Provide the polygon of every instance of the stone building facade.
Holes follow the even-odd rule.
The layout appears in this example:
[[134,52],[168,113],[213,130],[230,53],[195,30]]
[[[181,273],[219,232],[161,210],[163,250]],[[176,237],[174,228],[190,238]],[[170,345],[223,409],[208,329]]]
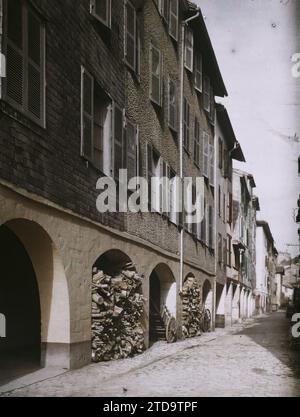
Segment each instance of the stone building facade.
[[[215,97],[227,94],[201,11],[188,1],[159,1],[81,0],[54,3],[43,0],[1,0],[1,52],[7,59],[7,76],[1,80],[0,123],[0,253],[6,280],[1,282],[0,299],[7,321],[7,338],[0,341],[1,352],[35,351],[44,364],[73,368],[89,363],[91,356],[91,284],[93,267],[132,261],[143,278],[145,346],[149,346],[151,297],[159,297],[156,308],[166,307],[177,320],[178,337],[181,337],[181,302],[180,293],[186,277],[193,277],[201,289],[202,302],[215,313],[215,244],[214,240],[215,174]],[[119,169],[127,169],[131,178],[138,174],[149,178],[166,173],[170,180],[186,176],[203,178],[205,216],[199,224],[187,225],[182,216],[163,214],[157,192],[151,193],[154,213],[99,213],[96,204],[100,191],[95,188],[99,178],[118,179]],[[26,285],[22,284],[21,276],[26,276]]]
[[264,221],[257,221],[257,227],[256,246],[257,250],[256,271],[256,286],[255,290],[256,300],[256,312],[259,314],[273,311],[272,310],[272,306],[274,305],[274,310],[278,304],[276,300],[278,291],[277,290],[278,282],[277,284],[276,269],[278,252],[275,247],[274,240],[269,224]]
[[233,285],[232,321],[235,322],[241,319],[251,317],[255,312],[255,300],[254,291],[256,284],[256,217],[257,213],[260,209],[258,198],[254,195],[254,190],[256,186],[253,176],[250,174],[234,168],[233,173],[233,253],[234,260],[232,273]]
[[233,272],[232,268],[233,264],[233,189],[232,185],[233,179],[233,159],[245,163],[245,159],[241,148],[237,140],[226,108],[222,104],[217,104],[216,109],[216,131],[215,138],[216,160],[216,225],[216,280],[217,284],[216,291],[216,327],[223,327],[232,324]]

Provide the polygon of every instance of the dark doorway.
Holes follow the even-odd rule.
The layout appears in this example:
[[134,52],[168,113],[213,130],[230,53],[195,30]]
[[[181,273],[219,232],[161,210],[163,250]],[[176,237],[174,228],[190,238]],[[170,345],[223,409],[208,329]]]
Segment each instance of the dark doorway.
[[160,280],[156,272],[153,272],[150,277],[150,335],[150,345],[161,339],[164,339],[165,333],[165,328],[161,318],[161,287]]
[[23,245],[14,233],[5,225],[0,228],[0,263],[1,267],[0,284],[0,312],[6,316],[6,338],[0,339],[0,367],[1,371],[0,384],[6,383],[10,380],[36,369],[40,366],[41,342],[41,320],[39,296],[39,292],[35,273],[30,259]]

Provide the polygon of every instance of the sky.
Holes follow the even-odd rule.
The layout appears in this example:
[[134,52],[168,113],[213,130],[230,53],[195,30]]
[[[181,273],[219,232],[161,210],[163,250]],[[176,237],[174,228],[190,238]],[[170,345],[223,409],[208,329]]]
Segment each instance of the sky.
[[[300,154],[299,138],[300,134],[300,78],[292,77],[292,56],[300,51],[300,0],[195,0],[202,10],[229,96],[226,100],[216,99],[225,104],[230,116],[237,138],[240,142],[246,158],[246,164],[237,163],[236,167],[253,174],[257,185],[255,193],[260,199],[261,212],[258,214],[258,218],[269,222],[278,251],[287,251],[287,244],[298,244],[297,226],[294,220],[294,215],[300,190],[300,179],[298,175],[297,161]],[[299,247],[289,248],[293,255],[299,254]]]

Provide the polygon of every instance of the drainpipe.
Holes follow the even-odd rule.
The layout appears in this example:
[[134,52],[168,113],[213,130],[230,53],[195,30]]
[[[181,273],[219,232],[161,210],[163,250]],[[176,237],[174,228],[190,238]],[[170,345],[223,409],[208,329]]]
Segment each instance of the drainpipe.
[[[184,65],[185,55],[185,28],[188,23],[193,20],[200,16],[200,10],[198,7],[197,13],[193,16],[182,22],[181,27],[181,64],[180,87],[180,133],[179,137],[180,167],[180,179],[182,194],[181,192],[182,208],[184,214],[184,181],[183,158],[184,153],[183,146],[183,116],[184,108],[183,104],[184,98]],[[180,291],[182,291],[184,274],[184,216],[183,219],[183,226],[180,233],[180,286],[179,284]]]

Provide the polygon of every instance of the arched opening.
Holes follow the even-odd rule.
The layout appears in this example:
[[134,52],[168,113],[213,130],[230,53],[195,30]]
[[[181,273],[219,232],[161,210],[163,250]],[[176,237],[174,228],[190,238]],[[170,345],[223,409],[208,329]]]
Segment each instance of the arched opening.
[[0,339],[0,347],[1,369],[4,370],[4,374],[14,366],[25,369],[31,370],[39,367],[40,363],[41,349],[41,319],[39,293],[35,272],[30,258],[23,245],[15,234],[6,225],[0,228],[0,260],[1,268],[0,291],[0,307],[1,313],[5,316],[7,321],[6,328],[6,337]]
[[181,294],[182,302],[182,333],[184,338],[189,338],[199,336],[202,334],[203,326],[201,319],[201,310],[202,306],[201,293],[201,288],[198,283],[194,275],[191,273],[186,276],[182,290]]
[[44,366],[54,366],[64,368],[70,368],[70,324],[68,288],[63,266],[59,255],[53,244],[52,240],[42,227],[35,222],[23,219],[16,219],[8,222],[0,227],[0,258],[2,271],[0,281],[0,307],[1,313],[5,314],[7,337],[0,340],[0,350],[5,353],[6,358],[13,357],[17,354],[18,361],[5,361],[6,371],[1,373],[5,382],[32,371],[33,368]]
[[142,277],[138,273],[135,266],[127,255],[119,250],[113,249],[100,256],[93,266],[92,295],[92,361],[97,362],[106,361],[126,358],[143,352],[145,346],[144,333],[142,322],[144,310],[144,301],[142,293]]
[[150,276],[149,287],[149,293],[150,297],[149,304],[149,335],[150,345],[160,340],[166,340],[166,324],[164,320],[164,314],[166,310],[169,316],[176,317],[176,301],[177,295],[176,282],[173,274],[170,268],[164,264],[159,264],[152,272]]
[[212,313],[213,301],[213,293],[212,286],[209,280],[206,280],[203,285],[202,296],[202,302],[206,309],[210,310],[211,314]]

